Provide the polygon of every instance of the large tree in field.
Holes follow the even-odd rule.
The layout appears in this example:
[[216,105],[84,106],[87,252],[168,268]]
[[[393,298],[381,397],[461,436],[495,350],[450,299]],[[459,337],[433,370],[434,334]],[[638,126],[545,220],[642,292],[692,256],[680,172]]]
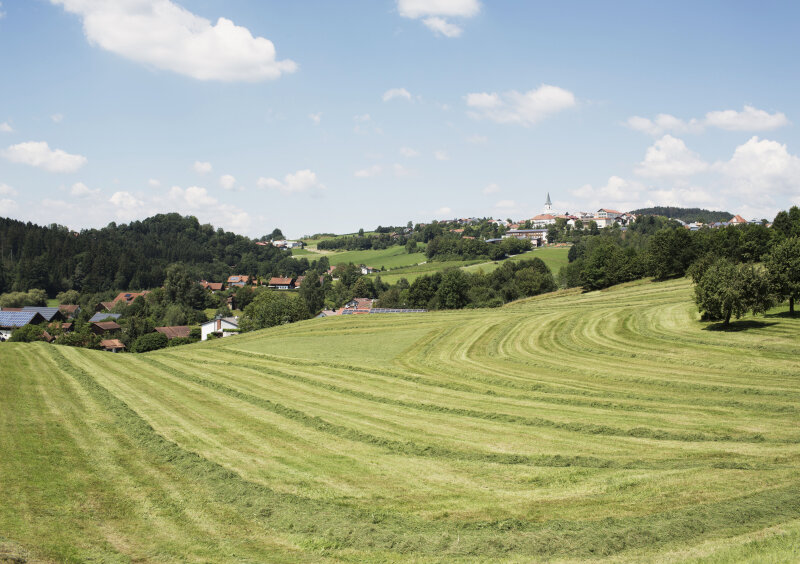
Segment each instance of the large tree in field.
[[712,320],[721,320],[727,326],[730,322],[731,317],[739,318],[747,312],[755,314],[763,313],[773,305],[774,300],[769,279],[766,272],[761,268],[748,264],[736,264],[724,259],[719,259],[707,269],[695,287],[695,300],[704,318]]
[[768,272],[775,292],[780,299],[789,299],[790,314],[794,315],[795,298],[800,298],[800,237],[793,237],[776,244],[771,253],[766,256],[765,263]]

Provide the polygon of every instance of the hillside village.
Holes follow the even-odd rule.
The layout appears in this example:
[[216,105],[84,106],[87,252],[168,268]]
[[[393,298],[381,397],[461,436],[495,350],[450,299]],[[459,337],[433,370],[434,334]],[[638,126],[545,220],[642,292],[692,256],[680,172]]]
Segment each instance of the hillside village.
[[[435,227],[445,240],[461,242],[462,247],[475,247],[472,253],[485,253],[478,245],[485,249],[512,241],[518,241],[526,246],[503,247],[504,251],[488,253],[492,260],[500,260],[517,253],[548,246],[563,246],[566,234],[597,234],[615,229],[622,233],[634,225],[643,215],[604,208],[591,212],[559,213],[554,210],[548,193],[542,213],[520,221],[485,218],[456,218],[400,228],[380,229],[375,233],[325,240],[333,242],[352,239],[374,246],[380,240],[380,248],[405,243],[410,253],[418,246],[413,238]],[[163,335],[162,343],[175,344],[233,336],[240,332],[236,290],[244,288],[296,294],[302,291],[311,274],[314,286],[318,287],[339,282],[339,267],[327,265],[327,260],[335,251],[323,251],[321,243],[306,255],[295,255],[296,249],[304,250],[308,247],[306,240],[275,239],[255,241],[257,247],[272,247],[292,253],[292,258],[317,257],[326,268],[320,271],[264,277],[248,274],[233,274],[222,280],[197,279],[196,284],[210,296],[226,294],[220,303],[229,313],[224,315],[219,308],[211,318],[193,325],[152,326],[151,333]],[[41,339],[53,343],[57,335],[71,332],[82,309],[74,304],[59,304],[51,307],[39,306],[3,307],[0,311],[0,341],[11,339],[15,332],[28,326],[46,326]],[[137,299],[145,300],[152,290],[121,291],[112,299],[94,304],[92,314],[87,320],[89,331],[99,338],[98,347],[111,352],[121,352],[127,349],[122,339],[126,330],[119,323],[124,307],[133,305]],[[317,307],[310,314],[320,318],[351,315],[426,312],[427,308],[392,303],[385,297],[378,304],[377,295],[356,295],[346,298],[335,307]],[[763,222],[749,222],[736,214],[729,221],[704,223],[672,219],[673,224],[691,232],[744,226]],[[379,282],[383,269],[364,264],[350,265],[356,276],[370,277],[377,274]],[[438,256],[430,254],[436,240],[425,235],[419,241],[427,243],[427,255],[435,261]],[[461,247],[450,246],[451,251],[462,252]],[[457,258],[468,258],[472,255],[463,254]]]

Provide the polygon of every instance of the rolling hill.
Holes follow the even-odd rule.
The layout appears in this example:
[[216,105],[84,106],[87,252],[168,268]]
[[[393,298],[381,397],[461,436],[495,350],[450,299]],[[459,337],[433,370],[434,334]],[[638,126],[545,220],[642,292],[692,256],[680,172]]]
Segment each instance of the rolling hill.
[[777,314],[735,323],[731,332],[698,321],[687,280],[660,283],[639,282],[588,294],[566,291],[512,303],[502,308],[409,315],[366,315],[312,320],[239,336],[140,355],[120,355],[42,344],[0,344],[0,557],[68,561],[425,561],[563,561],[570,560],[674,562],[796,561],[800,532],[800,321]]

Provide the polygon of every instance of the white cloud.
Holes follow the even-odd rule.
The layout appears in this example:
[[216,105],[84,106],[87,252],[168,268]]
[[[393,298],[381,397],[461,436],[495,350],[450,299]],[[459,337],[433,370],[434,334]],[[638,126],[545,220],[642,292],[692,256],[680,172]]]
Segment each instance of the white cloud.
[[371,117],[370,114],[360,114],[362,115],[358,115],[354,116],[354,121],[361,123],[365,123],[371,121]]
[[322,112],[317,112],[319,113],[313,113],[308,115],[309,119],[316,125],[319,125],[321,122]]
[[2,2],[0,2],[0,19],[4,18],[6,15],[6,13],[1,9],[2,7]]
[[401,155],[405,157],[410,158],[419,157],[420,153],[412,148],[408,147],[401,147],[400,151]]
[[449,38],[455,38],[460,36],[463,32],[463,28],[456,24],[451,23],[445,19],[440,17],[429,17],[422,20],[424,25],[437,34],[439,34]]
[[434,156],[436,160],[443,161],[449,160],[449,157],[446,151],[442,150],[438,150],[434,152]]
[[675,187],[668,189],[657,189],[649,192],[649,199],[661,205],[677,207],[696,207],[713,208],[718,207],[721,202],[718,196],[714,196],[704,189],[698,186],[689,186],[685,187]]
[[404,88],[393,88],[388,90],[383,94],[382,99],[385,102],[389,101],[395,98],[402,98],[407,100],[411,100],[412,96],[408,90]]
[[161,183],[159,180],[150,178],[148,181],[148,185],[153,188],[155,188],[160,187]]
[[494,183],[492,183],[488,185],[482,190],[482,193],[486,195],[493,194],[499,192],[500,188],[498,184]]
[[743,110],[740,112],[734,110],[716,111],[710,112],[706,114],[706,123],[710,126],[716,127],[727,130],[738,131],[760,131],[773,130],[787,125],[789,122],[784,113],[778,112],[772,114],[749,105],[745,105]]
[[527,126],[533,125],[553,114],[575,106],[576,100],[573,93],[557,86],[544,85],[524,93],[513,91],[505,93],[501,96],[496,93],[471,93],[466,95],[466,104],[474,110],[468,113],[473,117],[489,119],[498,123],[512,123]]
[[6,184],[2,183],[0,183],[0,195],[7,195],[14,196],[18,193],[17,192],[14,188]]
[[0,132],[6,133],[10,133],[14,132],[14,130],[11,125],[6,122],[2,122],[1,124],[0,122]]
[[440,216],[447,216],[451,214],[452,214],[452,209],[449,207],[444,206],[446,207],[442,207],[437,210],[436,209],[435,215]]
[[468,143],[476,145],[484,145],[488,143],[488,137],[476,134],[470,136],[465,139]]
[[70,190],[70,193],[72,196],[81,197],[98,194],[101,191],[98,189],[91,189],[82,182],[78,182],[73,184]]
[[373,177],[379,175],[382,171],[382,167],[376,164],[366,169],[362,169],[355,172],[353,176],[360,178],[364,178]]
[[51,150],[47,142],[24,142],[10,147],[1,153],[9,161],[42,168],[51,172],[68,173],[75,172],[87,163],[86,157],[67,153],[59,149]]
[[234,190],[236,186],[236,180],[234,176],[227,174],[221,176],[219,180],[221,187],[225,190]]
[[626,125],[632,129],[655,136],[659,136],[667,132],[678,133],[701,133],[708,127],[715,127],[721,129],[733,131],[763,131],[776,129],[788,125],[789,121],[783,113],[779,112],[772,114],[745,104],[743,111],[729,110],[708,112],[703,119],[693,118],[687,121],[668,114],[659,114],[653,119],[637,116],[633,116],[626,121]]
[[481,6],[478,0],[398,0],[397,4],[400,15],[407,18],[415,19],[428,16],[469,17],[475,16],[479,11]]
[[157,202],[160,209],[166,208],[172,211],[177,211],[181,213],[187,213],[207,218],[217,225],[240,232],[249,230],[251,223],[251,219],[248,213],[241,209],[229,204],[224,204],[209,194],[205,187],[191,186],[184,189],[179,186],[173,186],[168,193],[165,200]]
[[104,0],[51,0],[54,4],[61,5],[68,11],[82,17],[84,32],[90,43],[127,58],[156,68],[168,70],[200,80],[241,81],[253,82],[279,78],[281,74],[294,72],[298,66],[291,60],[277,60],[274,44],[266,38],[253,36],[247,28],[235,25],[231,20],[220,17],[214,25],[208,20],[198,16],[169,0],[119,0],[111,2]]
[[195,161],[193,167],[195,171],[201,174],[205,174],[211,172],[213,168],[211,162],[205,162]]
[[118,207],[128,210],[142,206],[143,202],[128,192],[126,191],[118,191],[113,194],[109,200],[113,204]]
[[688,149],[683,141],[670,135],[665,135],[646,150],[645,158],[635,170],[636,174],[648,177],[679,176],[687,176],[699,173],[706,170],[710,167],[695,153]]
[[786,145],[754,136],[745,143],[736,148],[732,157],[729,161],[722,163],[716,163],[714,168],[722,173],[731,180],[735,189],[744,195],[752,197],[770,196],[775,194],[796,192],[800,182],[800,158],[788,152]]
[[179,186],[173,186],[170,190],[168,196],[175,203],[193,209],[212,206],[217,206],[218,200],[210,195],[205,187],[191,186],[184,190]]
[[259,187],[273,189],[277,189],[287,194],[295,193],[310,192],[324,190],[326,187],[318,181],[316,173],[308,169],[304,169],[291,173],[287,174],[282,182],[274,178],[266,178],[262,177],[258,179],[257,183]]
[[602,207],[613,207],[622,211],[638,208],[644,187],[641,183],[630,181],[615,175],[610,177],[604,186],[594,187],[589,183],[569,192],[581,200],[580,207],[588,207],[587,211],[593,211]]
[[639,131],[655,136],[661,135],[668,131],[676,133],[701,132],[703,128],[703,124],[695,119],[689,120],[688,122],[669,114],[658,114],[653,120],[638,116],[634,116],[628,119],[626,123],[630,128]]
[[12,212],[16,211],[18,207],[15,201],[10,199],[5,198],[0,200],[0,216],[9,216]]
[[413,19],[422,19],[424,25],[436,33],[449,37],[459,37],[462,32],[461,26],[451,23],[447,18],[470,18],[478,14],[482,4],[477,0],[397,0],[398,13],[403,17]]
[[51,115],[51,120],[55,123],[60,123],[63,121],[64,117],[62,114],[58,113]]

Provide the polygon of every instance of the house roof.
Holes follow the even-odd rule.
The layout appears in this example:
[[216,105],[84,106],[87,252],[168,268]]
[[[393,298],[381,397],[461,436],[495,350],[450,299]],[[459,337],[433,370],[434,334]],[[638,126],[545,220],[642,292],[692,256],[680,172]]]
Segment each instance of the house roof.
[[108,301],[106,302],[100,302],[100,305],[104,307],[102,308],[109,310],[109,311],[114,308],[115,302],[113,301]]
[[250,279],[250,275],[230,275],[227,280],[228,284],[241,283],[248,283]]
[[156,327],[155,330],[156,331],[163,334],[167,336],[170,340],[177,337],[189,337],[191,329],[191,326],[165,326],[163,327]]
[[275,285],[291,285],[293,280],[293,278],[289,277],[288,278],[280,277],[272,277],[270,280],[269,284],[270,286]]
[[97,313],[92,316],[89,320],[90,324],[91,323],[99,322],[108,319],[113,319],[115,320],[120,318],[122,314],[114,313],[104,313],[100,312],[102,313]]
[[543,220],[551,220],[556,218],[551,214],[540,214],[531,218],[532,221]]
[[58,306],[58,309],[64,313],[71,315],[75,315],[80,308],[80,305],[62,304]]
[[34,311],[40,313],[46,321],[51,321],[56,315],[60,315],[59,307],[43,307],[29,306],[25,306],[21,309],[24,311]]
[[114,348],[125,348],[124,344],[118,339],[107,339],[100,341],[100,346],[105,349]]
[[44,321],[44,319],[37,311],[0,311],[0,327],[7,328],[18,328],[31,323],[40,323]]
[[238,327],[238,319],[235,317],[226,317],[222,318],[217,318],[209,320],[202,324],[202,326],[209,325],[207,324],[215,323],[219,320],[224,321],[236,327]]
[[735,223],[733,224],[740,223],[749,223],[743,218],[737,214],[728,222],[731,223]]
[[355,298],[346,304],[348,310],[363,310],[368,311],[372,306],[374,300],[370,298]]
[[118,302],[123,301],[127,304],[131,304],[136,298],[146,296],[150,291],[143,291],[141,292],[122,292],[115,297],[113,301],[114,305]]
[[608,213],[619,214],[621,215],[621,212],[615,210],[603,208],[597,211],[600,211]]
[[91,324],[105,331],[109,331],[118,330],[122,327],[117,323],[113,321],[106,322],[95,322]]

